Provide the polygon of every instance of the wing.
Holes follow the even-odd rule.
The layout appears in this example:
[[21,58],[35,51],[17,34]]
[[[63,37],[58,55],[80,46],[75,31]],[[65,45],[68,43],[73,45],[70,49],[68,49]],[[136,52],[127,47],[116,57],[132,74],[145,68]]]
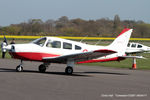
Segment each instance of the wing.
[[55,57],[43,57],[43,61],[46,62],[61,63],[66,63],[68,59],[72,59],[76,62],[88,60],[93,59],[100,57],[106,56],[117,52],[115,51],[104,49],[100,50],[91,51],[87,52],[77,53],[66,55]]

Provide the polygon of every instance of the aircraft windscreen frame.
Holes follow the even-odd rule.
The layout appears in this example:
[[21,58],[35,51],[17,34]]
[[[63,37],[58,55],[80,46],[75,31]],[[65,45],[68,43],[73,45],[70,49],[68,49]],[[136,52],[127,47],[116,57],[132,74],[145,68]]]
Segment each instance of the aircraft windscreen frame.
[[42,45],[43,47],[46,41],[46,37],[42,37],[44,38],[40,38],[33,41],[30,43],[36,44],[42,47]]

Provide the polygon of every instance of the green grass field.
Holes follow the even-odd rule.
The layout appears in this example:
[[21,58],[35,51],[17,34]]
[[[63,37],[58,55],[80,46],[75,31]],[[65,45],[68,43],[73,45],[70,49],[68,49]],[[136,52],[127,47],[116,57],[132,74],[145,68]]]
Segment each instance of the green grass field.
[[[133,59],[127,59],[119,62],[115,61],[111,62],[104,62],[94,63],[84,64],[82,65],[95,66],[103,66],[108,67],[123,68],[132,68],[132,65]],[[146,69],[150,70],[150,53],[142,53],[144,54],[140,54],[146,58],[147,59],[137,59],[137,69]],[[101,41],[97,44],[100,45],[107,45],[111,43],[113,41]],[[17,41],[16,39],[16,43],[27,43],[33,40],[22,40],[18,39]],[[150,46],[150,42],[147,42],[137,41],[135,42],[141,43],[145,45]],[[90,44],[94,44],[98,41],[82,41]],[[8,59],[10,59],[11,58],[9,54],[7,52],[6,57]],[[9,44],[11,40],[8,40],[8,42]],[[0,56],[1,58],[1,54],[0,52]],[[0,51],[1,53],[1,49]],[[1,41],[2,43],[2,40]]]

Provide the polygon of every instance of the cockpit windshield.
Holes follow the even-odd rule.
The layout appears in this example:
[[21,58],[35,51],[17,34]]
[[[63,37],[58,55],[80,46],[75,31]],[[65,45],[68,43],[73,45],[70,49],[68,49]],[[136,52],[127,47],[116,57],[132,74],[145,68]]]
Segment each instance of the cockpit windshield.
[[37,39],[32,42],[30,42],[36,44],[40,46],[44,46],[46,39],[46,37],[38,39]]

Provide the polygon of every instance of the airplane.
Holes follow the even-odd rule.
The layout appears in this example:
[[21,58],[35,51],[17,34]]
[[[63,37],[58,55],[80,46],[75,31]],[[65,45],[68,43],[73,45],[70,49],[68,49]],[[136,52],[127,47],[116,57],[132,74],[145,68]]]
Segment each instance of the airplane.
[[134,29],[130,29],[126,28],[122,30],[122,31],[117,37],[110,45],[106,46],[101,46],[91,45],[75,41],[69,40],[53,37],[43,37],[35,40],[29,43],[25,44],[15,44],[9,45],[5,48],[10,51],[9,52],[12,58],[21,60],[21,63],[16,67],[16,71],[18,72],[22,72],[23,70],[23,61],[35,61],[42,62],[44,63],[39,66],[39,72],[44,73],[50,64],[51,63],[60,63],[67,64],[67,66],[65,69],[65,73],[69,75],[70,75],[73,73],[73,69],[75,64],[87,63],[98,62],[116,61],[120,61],[126,59],[124,58],[128,58],[125,53],[131,34],[133,30]]
[[133,42],[129,42],[127,46],[126,53],[127,54],[134,54],[146,52],[144,53],[150,53],[150,47],[146,46],[142,44]]

